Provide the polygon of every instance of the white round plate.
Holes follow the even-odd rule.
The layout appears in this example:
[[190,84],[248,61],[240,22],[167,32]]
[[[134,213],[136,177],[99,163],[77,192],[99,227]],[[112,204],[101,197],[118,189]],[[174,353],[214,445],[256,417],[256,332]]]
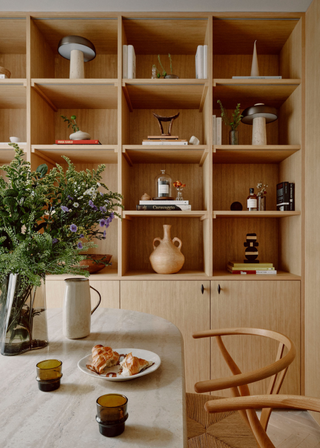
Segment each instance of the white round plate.
[[[120,354],[128,355],[127,354],[132,352],[133,356],[144,359],[148,361],[154,362],[154,364],[143,371],[135,375],[131,376],[123,376],[118,373],[120,366],[119,365],[115,366],[105,369],[104,373],[100,375],[92,371],[86,367],[87,364],[91,364],[92,360],[91,354],[86,356],[80,360],[79,360],[77,364],[79,369],[86,374],[97,379],[102,379],[110,381],[126,381],[138,378],[149,374],[153,372],[158,369],[161,363],[161,359],[156,353],[149,351],[141,349],[129,348],[116,348],[112,349]],[[108,377],[105,375],[109,372],[113,372],[117,373],[116,377]]]

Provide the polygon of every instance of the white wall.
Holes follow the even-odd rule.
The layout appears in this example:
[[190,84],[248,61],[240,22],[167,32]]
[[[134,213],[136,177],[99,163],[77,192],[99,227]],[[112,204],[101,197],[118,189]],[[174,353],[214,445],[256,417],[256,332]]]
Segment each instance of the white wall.
[[312,0],[201,0],[199,1],[191,0],[91,0],[16,0],[12,1],[4,0],[0,0],[0,11],[67,11],[134,11],[197,11],[201,12],[206,11],[248,11],[291,12],[302,12],[306,11]]

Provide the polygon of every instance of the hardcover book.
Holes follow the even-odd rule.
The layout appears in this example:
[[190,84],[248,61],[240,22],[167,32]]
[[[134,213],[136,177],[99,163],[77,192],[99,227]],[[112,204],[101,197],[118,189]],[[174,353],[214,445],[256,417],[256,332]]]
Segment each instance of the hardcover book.
[[273,275],[277,274],[277,270],[238,270],[234,271],[228,270],[229,273],[234,274],[248,274],[261,275],[259,274],[266,275]]
[[150,140],[144,140],[142,141],[142,145],[159,145],[163,146],[168,145],[173,145],[177,146],[181,145],[184,146],[188,145],[188,141],[187,140],[179,139],[173,140],[161,139],[155,140],[157,139],[152,139]]
[[55,140],[55,144],[68,145],[101,145],[100,141],[98,140]]
[[277,183],[276,189],[277,187],[277,210],[280,211],[288,211],[289,209],[289,182],[282,182],[278,184]]
[[137,205],[135,210],[141,210],[148,211],[152,210],[153,211],[190,211],[191,209],[191,205],[179,205],[181,206],[173,205]]
[[263,268],[271,268],[273,267],[273,263],[266,262],[252,263],[246,263],[234,261],[229,261],[228,264],[228,266],[233,267],[237,267],[240,269],[242,268],[246,269],[250,269],[250,267],[253,267],[254,269]]
[[163,199],[165,200],[141,200],[139,201],[139,205],[179,205],[177,206],[184,205],[189,205],[189,201],[187,200],[169,200]]
[[295,209],[295,184],[293,183],[289,183],[289,209],[290,211],[294,211]]

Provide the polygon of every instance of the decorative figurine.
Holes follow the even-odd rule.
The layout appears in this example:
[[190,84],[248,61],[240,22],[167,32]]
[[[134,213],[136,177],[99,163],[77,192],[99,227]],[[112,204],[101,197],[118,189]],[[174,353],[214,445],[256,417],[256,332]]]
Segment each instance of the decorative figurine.
[[[158,123],[160,130],[161,134],[161,138],[170,137],[174,120],[179,117],[180,113],[178,113],[172,116],[167,117],[163,116],[160,116],[155,113],[153,113],[153,114],[158,121]],[[169,126],[168,131],[167,133],[164,133],[164,128],[163,130],[162,122],[170,122]]]
[[246,259],[245,258],[244,263],[259,263],[259,260],[257,260],[258,254],[257,246],[258,248],[259,244],[257,241],[257,237],[255,233],[248,233],[246,236],[246,241],[244,244],[245,248],[246,247],[245,251],[245,255]]

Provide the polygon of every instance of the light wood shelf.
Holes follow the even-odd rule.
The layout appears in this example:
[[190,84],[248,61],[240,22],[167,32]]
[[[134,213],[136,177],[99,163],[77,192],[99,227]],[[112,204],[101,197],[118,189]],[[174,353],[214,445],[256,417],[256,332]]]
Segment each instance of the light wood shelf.
[[200,218],[200,220],[208,219],[208,213],[205,211],[167,211],[140,211],[136,210],[130,211],[127,210],[123,212],[123,218],[130,220],[135,218],[152,217],[167,217],[178,218],[176,217],[183,218]]
[[277,270],[277,274],[232,274],[226,271],[221,270],[213,271],[213,276],[214,280],[237,281],[278,281],[278,280],[283,281],[301,281],[301,276],[296,275],[283,271]]
[[197,164],[201,167],[208,154],[208,147],[205,145],[170,146],[142,145],[124,145],[122,150],[123,154],[126,158],[131,166],[137,163],[180,163],[184,164],[187,163]]
[[206,80],[202,79],[155,79],[135,79],[133,80],[123,80],[122,84],[125,96],[127,100],[130,111],[137,109],[197,109],[202,110],[208,87]]
[[267,218],[281,218],[293,216],[297,216],[301,215],[301,211],[239,211],[220,210],[216,211],[213,211],[213,219],[219,218],[262,218],[260,219]]
[[64,155],[70,158],[73,162],[86,163],[118,163],[118,150],[117,145],[113,146],[114,145],[32,145],[32,153],[37,154],[41,157],[48,160],[51,163],[60,163],[64,162],[62,156]]
[[301,145],[269,145],[265,146],[247,145],[213,145],[213,161],[218,164],[233,163],[239,164],[244,163],[280,163],[293,154],[301,149]]
[[26,109],[26,92],[27,94],[26,85],[26,80],[22,79],[17,80],[9,79],[0,79],[0,109]]
[[117,80],[113,79],[108,80],[86,79],[82,80],[66,79],[33,79],[31,85],[46,101],[52,108],[55,112],[59,109],[65,108],[66,109],[117,109],[118,90],[117,89]]

